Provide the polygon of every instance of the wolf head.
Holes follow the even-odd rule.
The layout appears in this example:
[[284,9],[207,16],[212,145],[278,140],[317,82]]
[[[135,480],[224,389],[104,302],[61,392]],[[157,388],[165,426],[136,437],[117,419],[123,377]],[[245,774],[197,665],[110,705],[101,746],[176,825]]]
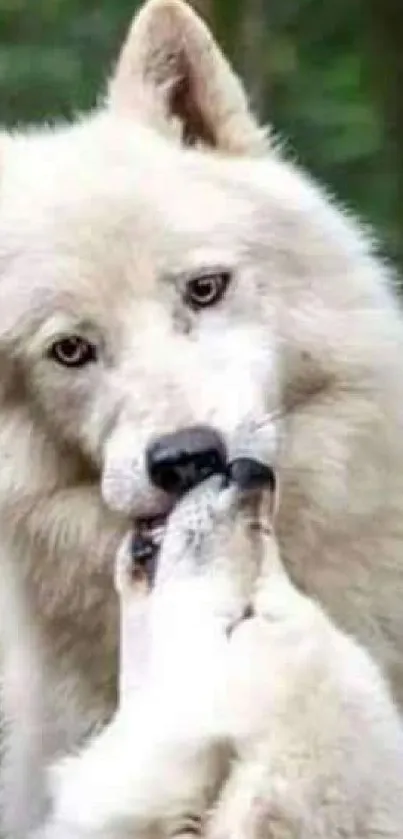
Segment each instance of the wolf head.
[[[44,451],[52,458],[54,483],[88,480],[99,484],[106,505],[131,517],[156,515],[169,504],[165,492],[152,483],[145,457],[151,443],[160,435],[198,424],[212,428],[220,437],[230,459],[245,453],[304,471],[322,457],[317,434],[327,436],[327,456],[336,464],[332,500],[337,499],[346,466],[342,440],[322,423],[310,424],[307,405],[337,405],[335,394],[381,385],[385,363],[396,344],[397,324],[382,267],[374,261],[367,240],[309,179],[275,150],[249,110],[243,89],[203,23],[180,0],[150,0],[136,17],[101,108],[73,125],[2,136],[0,147],[0,395],[5,411],[19,410],[21,436],[9,445],[29,449],[33,471],[42,469]],[[293,436],[297,421],[306,437],[296,447]],[[320,479],[312,492],[322,495]]]

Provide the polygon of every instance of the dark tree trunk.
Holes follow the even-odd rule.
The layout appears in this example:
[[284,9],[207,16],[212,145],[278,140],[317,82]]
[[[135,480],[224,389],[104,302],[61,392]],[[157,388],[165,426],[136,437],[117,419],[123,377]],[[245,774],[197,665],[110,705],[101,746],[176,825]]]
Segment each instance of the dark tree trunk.
[[403,264],[403,0],[363,0],[363,19],[367,18],[369,27],[370,48],[372,52],[372,67],[374,88],[382,110],[390,152],[390,166],[395,175],[395,197],[396,205],[393,209],[396,222],[395,238],[397,255],[401,264]]
[[244,80],[254,108],[261,114],[264,110],[264,98],[265,82],[264,77],[265,55],[264,0],[218,0],[193,0],[194,8],[201,14],[211,27],[215,37]]

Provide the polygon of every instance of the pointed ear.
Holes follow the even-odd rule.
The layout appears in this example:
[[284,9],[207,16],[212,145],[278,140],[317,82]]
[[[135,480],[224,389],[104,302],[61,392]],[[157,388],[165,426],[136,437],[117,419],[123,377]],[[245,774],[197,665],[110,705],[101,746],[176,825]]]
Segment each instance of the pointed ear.
[[241,84],[203,22],[182,0],[148,0],[135,18],[119,58],[109,89],[109,107],[126,114],[131,112],[165,133],[179,134],[181,142],[187,145],[203,144],[221,151],[236,154],[261,154],[267,147],[265,134],[251,113]]

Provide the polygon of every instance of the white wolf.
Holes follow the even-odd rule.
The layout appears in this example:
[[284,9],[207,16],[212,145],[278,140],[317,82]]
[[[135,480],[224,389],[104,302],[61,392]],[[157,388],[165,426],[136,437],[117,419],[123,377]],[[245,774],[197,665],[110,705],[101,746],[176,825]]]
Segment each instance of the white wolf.
[[[277,466],[283,483],[278,529],[283,559],[295,583],[320,601],[337,624],[354,634],[371,652],[390,680],[396,703],[403,703],[403,422],[403,327],[386,268],[374,255],[366,235],[302,172],[282,158],[250,114],[241,86],[206,29],[189,8],[174,0],[151,0],[136,18],[101,107],[74,125],[0,135],[0,490],[2,707],[4,720],[2,775],[4,832],[21,837],[42,821],[47,809],[46,764],[79,743],[111,714],[116,703],[117,605],[112,586],[114,554],[129,520],[164,515],[180,482],[224,459],[249,453]],[[174,435],[187,428],[186,445]]]
[[208,836],[212,839],[263,839],[267,837],[305,839],[372,839],[401,837],[403,822],[403,731],[399,716],[378,669],[356,642],[339,631],[314,601],[297,591],[284,572],[271,526],[271,497],[267,490],[259,505],[233,484],[214,476],[192,491],[171,514],[161,548],[151,596],[143,593],[143,580],[131,579],[130,551],[120,557],[118,578],[122,599],[122,633],[126,648],[123,662],[122,705],[110,725],[77,756],[64,760],[54,773],[54,808],[46,828],[48,837],[107,837],[111,839]]

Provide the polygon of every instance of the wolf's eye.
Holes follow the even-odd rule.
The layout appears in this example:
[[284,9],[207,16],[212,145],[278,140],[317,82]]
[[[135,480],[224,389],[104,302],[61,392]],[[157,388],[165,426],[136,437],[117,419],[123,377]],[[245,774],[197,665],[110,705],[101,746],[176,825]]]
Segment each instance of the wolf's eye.
[[96,360],[97,353],[95,345],[80,336],[73,335],[62,338],[54,343],[49,350],[49,357],[60,364],[66,367],[75,368],[81,367]]
[[230,273],[227,271],[221,271],[202,274],[189,280],[186,285],[183,301],[192,308],[196,310],[209,307],[218,302],[223,296],[230,281]]

